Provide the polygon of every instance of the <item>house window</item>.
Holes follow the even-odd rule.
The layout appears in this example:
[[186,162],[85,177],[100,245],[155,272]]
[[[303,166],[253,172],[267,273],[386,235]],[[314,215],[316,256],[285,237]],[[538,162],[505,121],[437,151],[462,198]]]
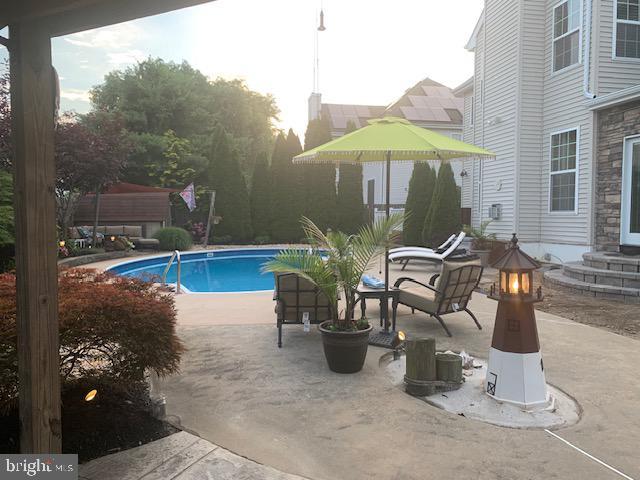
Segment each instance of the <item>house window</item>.
[[617,57],[636,58],[640,58],[640,19],[639,6],[640,0],[618,0],[616,4],[616,42],[615,51]]
[[554,212],[576,211],[576,190],[577,162],[578,158],[577,147],[577,131],[576,129],[551,135],[551,142],[550,188],[550,210]]
[[553,15],[553,71],[558,71],[579,62],[580,30],[580,4],[579,0],[567,0],[554,8]]

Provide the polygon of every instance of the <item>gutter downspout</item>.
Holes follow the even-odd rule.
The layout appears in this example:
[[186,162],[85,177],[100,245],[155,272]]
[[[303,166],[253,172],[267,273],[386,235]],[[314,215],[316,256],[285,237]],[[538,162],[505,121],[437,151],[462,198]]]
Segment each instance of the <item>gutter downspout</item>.
[[589,90],[589,78],[591,66],[591,40],[592,18],[592,6],[593,8],[592,0],[584,0],[584,7],[586,10],[586,17],[584,21],[585,25],[585,52],[583,76],[583,95],[590,99],[596,98],[595,94]]

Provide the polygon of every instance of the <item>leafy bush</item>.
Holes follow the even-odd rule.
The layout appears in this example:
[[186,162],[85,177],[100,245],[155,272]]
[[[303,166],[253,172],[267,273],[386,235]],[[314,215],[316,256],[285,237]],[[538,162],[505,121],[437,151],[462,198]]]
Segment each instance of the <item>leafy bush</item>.
[[212,243],[218,245],[227,245],[233,243],[233,239],[232,236],[228,235],[224,235],[220,236],[213,236],[212,239]]
[[272,241],[271,240],[269,235],[263,235],[255,237],[254,242],[257,245],[263,245],[268,244]]
[[104,253],[106,251],[102,248],[91,248],[86,247],[82,248],[79,248],[72,251],[72,256],[84,256],[88,255]]
[[[140,280],[86,269],[70,269],[61,272],[59,280],[60,373],[64,384],[84,378],[98,378],[124,387],[143,380],[145,370],[150,368],[162,376],[177,372],[183,347],[175,332],[176,312],[173,297],[167,295],[158,287]],[[16,404],[18,392],[16,317],[16,283],[14,274],[1,274],[0,279],[0,412],[6,411]]]
[[158,239],[160,243],[160,249],[165,250],[188,250],[192,245],[192,241],[191,234],[187,231],[178,227],[167,227],[159,230],[155,233],[154,238]]

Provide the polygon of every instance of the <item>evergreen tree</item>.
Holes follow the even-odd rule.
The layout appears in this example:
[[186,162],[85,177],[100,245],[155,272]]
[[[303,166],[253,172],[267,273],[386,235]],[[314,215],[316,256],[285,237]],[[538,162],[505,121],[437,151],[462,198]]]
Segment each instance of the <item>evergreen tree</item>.
[[[304,215],[313,221],[321,230],[326,232],[328,228],[335,227],[336,197],[336,168],[333,163],[308,164],[303,167],[303,191],[305,198]],[[322,119],[316,119],[309,122],[305,135],[305,151],[306,151],[328,142],[332,139],[329,121]]]
[[440,244],[448,238],[453,233],[455,233],[461,229],[460,210],[460,197],[451,165],[447,162],[441,164],[438,172],[436,184],[432,200],[425,220],[423,232],[423,239],[426,245],[436,246]]
[[254,171],[250,197],[251,213],[253,232],[255,237],[269,235],[270,222],[271,192],[271,180],[267,156],[263,155],[257,159]]
[[436,174],[432,167],[426,162],[416,162],[411,176],[405,208],[407,216],[404,223],[403,234],[404,245],[415,246],[423,245],[422,237],[422,232],[425,224],[425,220],[433,195],[436,182]]
[[287,153],[288,165],[292,194],[292,199],[289,207],[290,215],[293,220],[291,226],[291,234],[290,241],[294,242],[298,242],[305,236],[300,223],[300,219],[304,213],[304,202],[303,183],[304,179],[302,166],[297,164],[293,164],[293,158],[303,152],[302,146],[299,138],[291,128],[287,135]]
[[216,215],[222,217],[221,222],[213,228],[212,237],[230,236],[233,241],[240,242],[252,239],[251,216],[249,198],[245,181],[240,169],[238,151],[232,147],[231,140],[223,127],[218,125],[214,130],[211,139],[211,146],[209,158],[209,184],[216,192],[215,209]]
[[279,134],[276,140],[272,156],[271,167],[271,194],[270,235],[273,240],[279,242],[288,242],[299,241],[301,237],[299,218],[300,199],[298,193],[299,185],[298,174],[291,162],[295,136],[291,130],[288,139],[283,133]]
[[[336,224],[337,229],[346,233],[357,233],[359,229],[365,220],[366,209],[364,204],[363,195],[363,169],[361,163],[354,164],[342,163],[339,167],[339,175],[337,191]],[[354,122],[350,120],[347,124],[345,135],[357,129]]]

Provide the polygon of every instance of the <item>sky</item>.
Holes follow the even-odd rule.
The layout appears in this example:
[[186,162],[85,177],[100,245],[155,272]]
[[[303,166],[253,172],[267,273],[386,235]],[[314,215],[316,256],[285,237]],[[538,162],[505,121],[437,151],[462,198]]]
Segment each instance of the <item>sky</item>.
[[319,87],[323,102],[375,105],[388,105],[426,76],[453,88],[473,74],[473,54],[463,49],[482,10],[483,0],[219,0],[210,3],[165,14],[52,39],[53,61],[61,81],[61,109],[83,113],[89,110],[89,89],[102,82],[105,74],[114,69],[122,69],[150,56],[178,62],[185,60],[209,77],[242,78],[252,90],[273,95],[281,112],[278,127],[287,129],[291,127],[302,137],[307,123],[307,100],[313,88],[314,49],[319,9],[324,9],[326,31],[319,33]]

